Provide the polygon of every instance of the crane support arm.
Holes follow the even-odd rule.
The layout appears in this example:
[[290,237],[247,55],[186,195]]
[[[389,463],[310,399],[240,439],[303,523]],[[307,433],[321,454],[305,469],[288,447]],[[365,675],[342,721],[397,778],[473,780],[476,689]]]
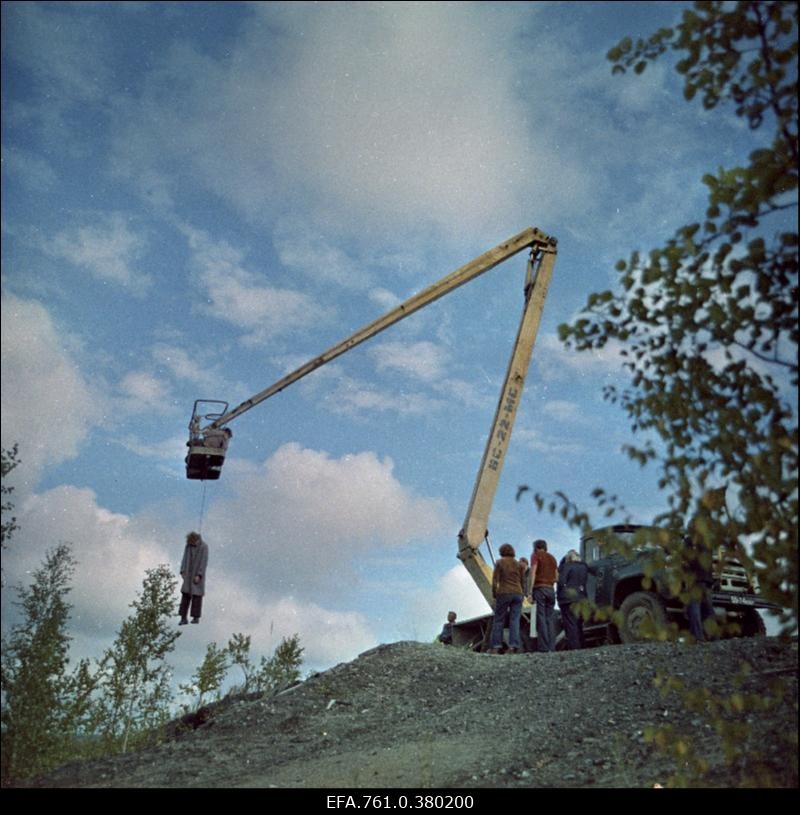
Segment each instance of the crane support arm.
[[545,298],[549,287],[556,256],[555,240],[543,247],[534,247],[526,281],[523,314],[481,464],[479,469],[463,527],[459,534],[459,556],[490,606],[493,605],[492,586],[492,569],[478,551],[487,534],[489,516],[503,466],[541,319]]
[[554,251],[555,240],[536,228],[531,227],[501,243],[410,298],[340,342],[213,421],[206,429],[221,427],[248,410],[284,389],[291,384],[408,316],[475,278],[526,248],[536,251]]

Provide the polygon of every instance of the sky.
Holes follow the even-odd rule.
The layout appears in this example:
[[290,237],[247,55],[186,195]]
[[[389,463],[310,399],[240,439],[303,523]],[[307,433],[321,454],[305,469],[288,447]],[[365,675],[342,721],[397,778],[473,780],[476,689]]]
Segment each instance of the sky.
[[[640,76],[613,77],[605,53],[624,36],[644,36],[679,20],[683,2],[382,3],[2,2],[2,445],[18,443],[20,464],[10,479],[19,527],[2,559],[5,586],[24,583],[54,545],[68,541],[78,562],[71,598],[73,655],[98,657],[111,643],[148,570],[167,562],[177,573],[187,532],[199,528],[211,548],[202,624],[183,629],[170,660],[182,682],[198,667],[209,641],[224,645],[234,632],[251,634],[253,656],[269,655],[283,637],[299,634],[306,670],[323,670],[384,642],[434,639],[451,608],[463,619],[490,611],[455,552],[520,317],[526,253],[521,253],[237,418],[221,480],[203,483],[185,479],[186,430],[195,399],[219,399],[235,406],[433,282],[529,226],[558,239],[558,259],[488,532],[494,549],[509,541],[521,556],[542,536],[558,559],[578,543],[575,531],[516,491],[564,492],[591,511],[590,491],[600,485],[619,496],[634,520],[646,523],[667,506],[654,470],[640,468],[621,451],[633,438],[622,410],[603,401],[603,386],[628,383],[617,348],[581,354],[562,347],[556,329],[577,316],[590,293],[613,286],[616,260],[661,244],[705,207],[704,173],[743,160],[759,139],[730,113],[687,103],[670,61],[656,63]],[[3,592],[4,627],[16,619],[8,587]]]

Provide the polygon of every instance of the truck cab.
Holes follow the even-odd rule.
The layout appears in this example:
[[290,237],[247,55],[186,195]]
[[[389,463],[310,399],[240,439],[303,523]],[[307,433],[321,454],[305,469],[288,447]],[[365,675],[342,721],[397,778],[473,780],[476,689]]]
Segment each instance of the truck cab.
[[[671,556],[687,539],[683,533],[639,525],[618,525],[593,530],[581,538],[580,555],[590,568],[587,593],[594,607],[600,611],[584,627],[587,645],[608,642],[633,643],[653,638],[655,629],[663,629],[670,623],[675,623],[680,631],[686,628],[685,605],[672,589],[665,565]],[[712,565],[714,584],[711,590],[711,600],[719,625],[735,623],[722,629],[737,632],[743,637],[765,634],[765,625],[759,610],[778,609],[775,605],[763,599],[742,564],[723,545],[714,553]],[[609,611],[615,612],[610,620],[607,615]]]

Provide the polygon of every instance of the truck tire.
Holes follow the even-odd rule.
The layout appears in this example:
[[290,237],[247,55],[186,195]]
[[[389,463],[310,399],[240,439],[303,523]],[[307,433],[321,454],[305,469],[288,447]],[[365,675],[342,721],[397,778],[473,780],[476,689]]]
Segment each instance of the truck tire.
[[621,604],[619,609],[622,616],[622,621],[618,632],[621,643],[627,644],[642,642],[649,638],[641,629],[648,622],[660,628],[667,624],[667,615],[664,605],[658,596],[650,592],[640,591],[628,595]]
[[748,609],[744,614],[741,621],[742,637],[766,636],[766,627],[762,617],[755,609]]

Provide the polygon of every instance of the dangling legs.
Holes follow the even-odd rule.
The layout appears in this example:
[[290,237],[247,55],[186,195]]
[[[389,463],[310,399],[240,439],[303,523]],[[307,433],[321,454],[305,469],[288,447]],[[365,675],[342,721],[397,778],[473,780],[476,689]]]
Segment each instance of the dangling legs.
[[187,614],[191,598],[191,595],[182,592],[180,605],[179,608],[179,612],[180,620],[179,625],[184,625],[188,623]]
[[198,623],[202,612],[203,595],[193,595],[191,599],[191,614],[192,618],[191,622],[195,624]]

